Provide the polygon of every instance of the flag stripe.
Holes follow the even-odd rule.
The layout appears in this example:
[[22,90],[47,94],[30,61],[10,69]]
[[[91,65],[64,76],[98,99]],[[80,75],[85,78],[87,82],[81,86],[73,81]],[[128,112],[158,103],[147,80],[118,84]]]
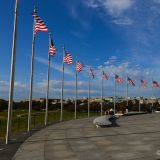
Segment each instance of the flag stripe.
[[132,79],[128,77],[127,80],[129,85],[130,84],[134,86],[135,86],[135,84]]
[[117,75],[115,75],[116,84],[117,83],[123,84],[121,83],[123,83],[123,79]]
[[147,87],[147,81],[143,80],[141,80],[141,82],[140,86],[143,87]]
[[72,65],[72,57],[70,53],[65,53],[64,59],[64,63],[66,63],[70,65],[71,63]]
[[94,75],[92,69],[90,67],[90,77],[91,75],[93,79],[94,77]]
[[160,83],[156,82],[158,81],[153,81],[153,87],[160,87]]
[[80,72],[82,70],[83,66],[83,64],[82,64],[78,61],[77,60],[77,64],[76,68],[77,72]]
[[53,42],[52,37],[51,39],[49,48],[49,52],[50,56],[54,56],[56,52],[56,49]]
[[35,34],[38,32],[48,32],[48,28],[47,27],[40,17],[35,14],[33,15],[36,21],[34,29],[36,30],[34,30]]
[[109,78],[107,74],[106,73],[105,74],[103,70],[103,74],[102,79],[104,80],[108,80]]

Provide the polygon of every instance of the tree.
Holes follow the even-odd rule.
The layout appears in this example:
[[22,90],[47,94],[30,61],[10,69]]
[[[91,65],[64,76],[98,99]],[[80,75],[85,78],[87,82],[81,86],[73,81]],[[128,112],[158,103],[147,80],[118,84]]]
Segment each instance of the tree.
[[0,99],[0,111],[3,111],[8,109],[8,101]]

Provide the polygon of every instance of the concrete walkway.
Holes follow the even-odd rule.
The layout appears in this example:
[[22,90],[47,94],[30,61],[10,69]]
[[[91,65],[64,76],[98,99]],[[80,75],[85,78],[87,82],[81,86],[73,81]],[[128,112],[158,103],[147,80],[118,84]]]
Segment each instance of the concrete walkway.
[[146,115],[142,115],[126,117],[121,117],[118,121],[119,127],[99,128],[95,128],[92,124],[93,118],[87,119],[75,120],[64,122],[50,126],[36,133],[32,136],[27,139],[21,146],[13,158],[15,160],[120,160],[136,160],[134,159],[143,160],[141,159],[149,160],[153,160],[160,159],[160,114],[148,114]]

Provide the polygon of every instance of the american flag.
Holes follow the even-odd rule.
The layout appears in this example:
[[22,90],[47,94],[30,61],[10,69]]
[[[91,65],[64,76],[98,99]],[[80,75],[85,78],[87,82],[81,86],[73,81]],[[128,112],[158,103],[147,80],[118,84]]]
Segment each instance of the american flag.
[[49,52],[50,56],[54,56],[56,52],[56,49],[53,42],[52,37],[50,43],[49,48]]
[[134,86],[135,86],[135,84],[132,79],[128,77],[127,80],[129,85],[130,84]]
[[35,21],[34,31],[35,35],[37,32],[48,32],[48,28],[47,27],[40,17],[35,14],[33,14],[33,18],[34,16],[36,23]]
[[72,57],[70,53],[65,53],[64,58],[64,63],[66,63],[70,65],[71,63],[72,65]]
[[77,63],[76,68],[77,72],[80,72],[82,70],[83,66],[83,64],[81,64],[78,60]]
[[109,78],[107,74],[106,73],[105,74],[103,70],[103,74],[102,79],[104,80],[108,80]]
[[118,83],[122,84],[123,83],[123,79],[116,74],[115,77],[115,81]]
[[90,74],[92,77],[93,79],[94,77],[94,75],[92,69],[90,67]]
[[143,80],[141,80],[141,82],[140,86],[143,87],[147,87],[147,81]]
[[153,81],[153,87],[160,87],[160,83],[156,82],[158,81]]

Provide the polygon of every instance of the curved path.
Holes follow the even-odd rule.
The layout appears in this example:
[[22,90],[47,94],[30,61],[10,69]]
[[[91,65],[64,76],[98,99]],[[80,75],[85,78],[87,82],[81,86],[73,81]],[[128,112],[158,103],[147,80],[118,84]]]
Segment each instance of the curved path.
[[119,127],[99,128],[95,128],[92,124],[93,118],[87,119],[74,120],[70,121],[64,122],[50,126],[36,133],[32,136],[27,139],[20,147],[17,152],[12,159],[19,160],[120,160],[118,159],[125,160],[137,159],[140,160],[144,159],[147,160],[160,159],[160,114],[148,114],[146,115],[142,115],[125,117],[121,117],[118,121]]

